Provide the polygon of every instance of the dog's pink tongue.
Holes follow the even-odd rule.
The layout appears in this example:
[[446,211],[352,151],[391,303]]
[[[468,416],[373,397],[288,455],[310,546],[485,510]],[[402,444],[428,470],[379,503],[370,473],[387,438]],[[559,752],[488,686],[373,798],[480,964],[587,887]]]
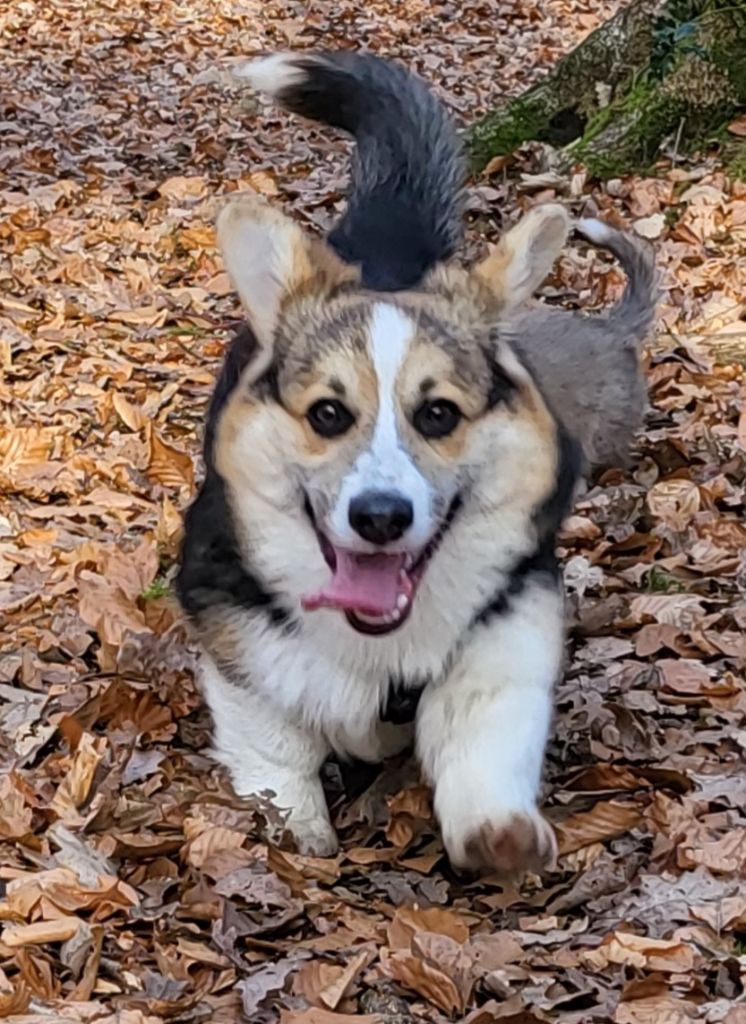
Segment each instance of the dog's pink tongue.
[[373,616],[386,614],[395,611],[399,594],[407,592],[407,584],[401,575],[405,560],[405,554],[388,554],[361,555],[335,548],[336,566],[330,583],[323,589],[304,598],[302,604],[308,611],[324,607],[357,612]]

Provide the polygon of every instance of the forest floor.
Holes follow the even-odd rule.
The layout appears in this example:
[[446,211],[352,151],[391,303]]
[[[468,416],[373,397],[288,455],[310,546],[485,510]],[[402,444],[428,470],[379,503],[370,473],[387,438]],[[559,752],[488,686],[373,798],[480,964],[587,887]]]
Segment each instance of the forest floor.
[[[746,417],[744,413],[746,185],[728,181],[712,156],[603,185],[547,171],[547,152],[535,146],[493,166],[469,188],[471,257],[529,205],[558,195],[574,213],[596,213],[654,239],[663,277],[663,303],[647,356],[651,411],[629,470],[610,470],[590,485],[562,532],[572,630],[547,767],[546,808],[557,829],[561,855],[556,871],[515,884],[460,879],[444,860],[427,793],[408,762],[366,780],[328,768],[329,795],[343,844],[335,860],[306,859],[257,841],[253,807],[237,799],[208,757],[209,720],[192,679],[193,653],[171,591],[183,511],[194,492],[205,403],[239,310],[214,245],[216,198],[234,189],[253,189],[288,207],[311,228],[326,229],[342,206],[348,143],[258,105],[229,70],[251,53],[288,47],[365,46],[419,69],[464,123],[531,83],[618,6],[586,0],[309,0],[185,0],[168,4],[145,0],[24,0],[0,11],[0,629],[0,1017],[20,1022],[92,1021],[123,1024],[247,1020],[288,1024],[431,1021],[656,1024],[746,1022],[746,681]],[[606,257],[569,246],[543,291],[547,298],[591,310],[608,306],[624,288],[622,274]]]

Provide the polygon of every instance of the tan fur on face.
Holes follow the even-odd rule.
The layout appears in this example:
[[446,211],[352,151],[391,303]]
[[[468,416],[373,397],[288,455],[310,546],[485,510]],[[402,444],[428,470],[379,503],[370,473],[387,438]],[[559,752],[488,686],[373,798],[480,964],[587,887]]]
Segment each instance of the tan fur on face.
[[[421,465],[430,457],[438,463],[450,463],[454,468],[460,463],[482,466],[487,472],[492,463],[500,476],[499,487],[516,493],[520,487],[531,491],[535,485],[539,493],[554,483],[557,440],[555,423],[531,379],[510,350],[499,351],[500,365],[507,370],[516,387],[507,402],[497,402],[491,410],[485,406],[490,381],[475,371],[470,376],[468,366],[459,370],[451,351],[421,339],[415,343],[405,361],[399,381],[401,406],[413,413],[424,398],[444,398],[454,403],[465,416],[452,433],[440,438],[424,438],[410,425],[405,435],[414,453],[421,453]],[[427,395],[423,394],[423,384],[428,384]],[[526,479],[526,473],[534,474],[531,480]]]
[[[291,381],[283,392],[283,406],[296,420],[302,432],[305,451],[309,456],[319,456],[333,450],[339,450],[346,437],[348,441],[353,440],[360,429],[369,429],[377,411],[378,399],[375,374],[368,358],[344,348],[328,352],[312,370]],[[323,438],[314,431],[307,419],[308,412],[314,404],[325,399],[342,400],[357,421],[348,434],[338,438]]]

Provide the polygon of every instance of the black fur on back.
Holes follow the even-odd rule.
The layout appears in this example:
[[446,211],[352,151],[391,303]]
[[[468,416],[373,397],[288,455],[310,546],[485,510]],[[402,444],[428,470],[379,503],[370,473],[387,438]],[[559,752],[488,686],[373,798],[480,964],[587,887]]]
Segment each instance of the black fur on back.
[[290,111],[350,133],[357,143],[352,165],[352,178],[347,209],[327,240],[346,262],[361,266],[363,286],[376,290],[387,291],[415,288],[433,265],[452,256],[462,237],[462,191],[465,174],[465,162],[457,133],[442,104],[421,80],[402,67],[369,55],[337,51],[293,58],[293,66],[306,72],[303,80],[277,92],[277,102]]

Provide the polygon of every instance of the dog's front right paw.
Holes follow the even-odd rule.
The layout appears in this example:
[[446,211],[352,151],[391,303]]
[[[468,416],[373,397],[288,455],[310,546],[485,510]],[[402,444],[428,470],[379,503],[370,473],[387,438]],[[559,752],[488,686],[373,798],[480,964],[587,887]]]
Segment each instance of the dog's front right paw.
[[289,820],[286,826],[292,837],[299,855],[312,857],[332,857],[338,851],[339,843],[335,830],[327,820],[319,818],[299,821]]
[[511,876],[521,874],[528,870],[539,871],[551,868],[556,861],[557,845],[553,829],[537,808],[528,811],[507,809],[486,816],[481,820],[472,819],[450,828],[448,822],[443,821],[443,836],[451,864],[456,868],[470,871],[491,872]]

